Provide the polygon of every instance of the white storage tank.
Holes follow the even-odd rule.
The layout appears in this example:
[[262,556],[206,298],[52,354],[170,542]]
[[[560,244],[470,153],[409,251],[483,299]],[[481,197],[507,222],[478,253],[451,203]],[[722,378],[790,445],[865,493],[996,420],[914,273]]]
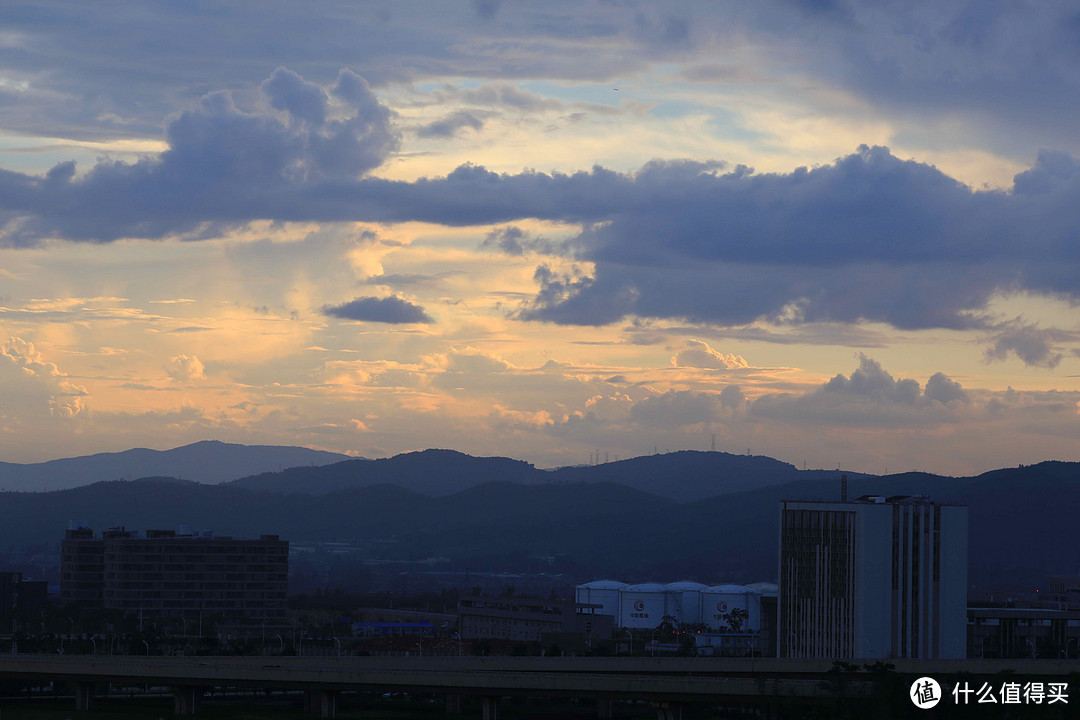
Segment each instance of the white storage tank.
[[665,616],[674,616],[676,621],[679,621],[673,598],[674,594],[663,585],[656,583],[646,583],[624,587],[621,592],[621,609],[619,623],[621,627],[640,629],[653,629],[660,625]]
[[747,586],[728,584],[709,587],[702,591],[702,621],[715,630],[725,630],[729,628],[723,617],[737,607],[748,612],[749,616],[742,626],[741,632],[760,630],[760,594]]
[[595,610],[595,614],[610,615],[614,617],[614,623],[618,624],[620,617],[620,594],[623,588],[627,587],[626,583],[610,580],[599,580],[577,586],[575,592],[575,599],[577,603],[582,604],[600,605],[601,607]]
[[702,592],[707,586],[700,583],[689,581],[669,583],[665,588],[672,594],[672,598],[678,611],[676,615],[681,623],[689,624],[701,622]]
[[778,596],[778,587],[777,583],[767,582],[750,583],[746,586],[752,591],[764,596]]

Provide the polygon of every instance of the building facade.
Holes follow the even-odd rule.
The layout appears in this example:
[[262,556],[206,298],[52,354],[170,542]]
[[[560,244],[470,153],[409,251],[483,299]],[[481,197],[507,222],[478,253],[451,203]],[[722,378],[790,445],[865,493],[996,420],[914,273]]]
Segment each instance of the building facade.
[[216,537],[209,533],[179,534],[170,530],[148,530],[142,535],[120,528],[108,530],[96,538],[90,529],[69,530],[61,546],[61,599],[84,607],[114,609],[149,617],[189,621],[214,621],[223,632],[270,626],[281,622],[286,610],[288,583],[288,543],[271,534],[255,539]]
[[967,507],[935,504],[920,496],[891,497],[867,496],[851,502],[783,502],[780,509],[779,592],[777,642],[779,656],[793,658],[965,658],[967,615]]
[[459,599],[458,630],[462,639],[496,639],[526,642],[541,642],[545,634],[558,633],[575,633],[602,638],[610,637],[613,627],[613,616],[595,614],[596,606],[584,605],[570,601],[552,600],[515,596],[505,597],[470,596]]
[[20,614],[26,615],[44,608],[48,605],[47,596],[47,581],[36,581],[25,579],[21,572],[2,571],[0,575],[0,633],[6,633],[13,629],[12,621]]

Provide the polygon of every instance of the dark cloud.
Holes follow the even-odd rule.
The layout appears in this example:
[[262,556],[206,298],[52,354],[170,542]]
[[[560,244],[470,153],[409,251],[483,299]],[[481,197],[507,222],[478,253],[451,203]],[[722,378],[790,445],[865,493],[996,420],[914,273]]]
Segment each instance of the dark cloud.
[[392,324],[430,323],[434,320],[426,313],[423,307],[394,296],[384,298],[372,297],[360,297],[338,306],[323,306],[322,311],[325,315],[338,318],[358,321],[387,323]]
[[259,90],[268,106],[239,109],[231,92],[218,91],[205,95],[196,107],[174,117],[165,131],[169,149],[156,158],[129,163],[101,161],[81,179],[74,179],[74,163],[59,163],[41,179],[9,172],[0,173],[0,208],[30,212],[17,227],[7,226],[7,242],[26,245],[51,234],[74,240],[110,240],[122,236],[153,237],[178,233],[197,233],[208,224],[245,222],[257,216],[274,217],[268,206],[280,192],[321,182],[354,180],[382,163],[399,142],[387,108],[380,104],[361,77],[342,69],[333,96],[340,106],[338,116],[329,116],[331,95],[287,69],[278,68]]
[[520,88],[515,84],[504,82],[495,82],[482,85],[476,88],[461,91],[459,95],[461,101],[474,105],[489,106],[514,109],[523,112],[559,111],[566,107],[562,102],[553,98],[548,98]]
[[158,158],[130,164],[102,162],[80,179],[63,163],[43,178],[0,171],[0,214],[7,244],[29,244],[42,237],[96,240],[174,235],[209,236],[222,226],[260,219],[307,221],[424,221],[453,226],[503,223],[530,218],[582,224],[580,235],[556,246],[507,227],[485,241],[510,253],[534,250],[559,253],[583,262],[578,271],[537,267],[538,294],[519,309],[519,318],[574,325],[604,325],[632,316],[728,326],[747,325],[761,319],[791,325],[884,322],[898,328],[994,329],[999,322],[985,313],[994,294],[1017,291],[1080,300],[1080,256],[1075,251],[1075,228],[1080,226],[1080,166],[1069,156],[1043,152],[1031,169],[1019,175],[1013,192],[973,190],[927,164],[897,158],[885,148],[864,148],[829,165],[787,173],[757,174],[747,167],[688,161],[651,162],[635,173],[621,174],[600,167],[572,174],[531,172],[500,174],[465,164],[444,177],[407,182],[362,177],[397,145],[389,115],[358,76],[344,70],[332,95],[286,70],[278,70],[261,91],[282,110],[239,109],[229,93],[215,92],[173,120],[167,132],[170,148]]
[[742,408],[746,402],[746,398],[739,385],[728,385],[721,391],[720,396],[721,406],[727,409],[736,410]]
[[1080,297],[1078,257],[1070,248],[1079,217],[1080,175],[1058,155],[1041,155],[1032,170],[1020,177],[1017,192],[974,191],[928,165],[896,158],[886,148],[865,148],[831,165],[784,174],[757,175],[742,167],[723,174],[689,164],[651,164],[632,177],[606,178],[594,171],[589,180],[628,200],[622,207],[603,210],[610,221],[588,228],[569,245],[576,257],[594,263],[591,274],[556,274],[543,267],[536,271],[541,290],[520,316],[564,324],[607,324],[625,316],[687,319],[726,325],[746,324],[761,319],[795,324],[881,321],[903,329],[938,327],[958,329],[993,326],[983,312],[994,293],[1023,289],[1039,294]]
[[499,228],[491,231],[480,244],[482,249],[497,249],[509,255],[522,256],[525,252],[525,248],[522,242],[526,237],[526,233],[517,227],[512,226],[504,228]]
[[1075,4],[1062,0],[1025,4],[942,1],[928,9],[905,3],[851,3],[834,0],[764,0],[760,2],[660,3],[553,1],[540,5],[483,0],[441,3],[437,15],[421,0],[385,0],[360,3],[326,0],[316,12],[297,4],[237,0],[226,7],[133,0],[122,14],[100,3],[72,3],[61,0],[14,0],[0,5],[0,21],[11,38],[0,51],[5,69],[5,127],[18,132],[63,137],[155,136],[173,108],[214,88],[259,83],[267,69],[283,63],[310,78],[327,78],[342,65],[358,68],[375,84],[450,77],[607,81],[707,58],[716,59],[754,49],[753,64],[771,84],[828,113],[837,89],[899,119],[938,120],[995,138],[997,144],[1029,153],[1040,146],[1077,148],[1072,120],[1080,109]]
[[416,130],[416,134],[421,137],[429,138],[433,137],[442,138],[453,137],[460,129],[469,128],[478,132],[483,126],[484,121],[472,112],[464,110],[456,111],[441,119],[422,126]]
[[944,404],[955,402],[968,402],[968,397],[966,392],[959,383],[949,378],[943,373],[937,372],[928,379],[924,389],[924,396],[927,400]]
[[481,249],[490,250],[497,250],[509,255],[522,256],[528,252],[549,253],[559,252],[560,246],[544,238],[535,236],[515,226],[508,226],[491,230],[480,244]]
[[394,273],[371,276],[364,281],[367,284],[399,287],[406,286],[437,286],[443,283],[446,278],[462,274],[462,271],[446,271],[435,275],[419,273]]
[[1043,367],[1050,369],[1056,367],[1064,356],[1057,344],[1062,341],[1077,339],[1076,334],[1066,332],[1051,328],[1040,328],[1036,325],[1017,321],[1007,326],[990,338],[991,346],[984,352],[987,360],[1004,360],[1011,353],[1021,360],[1025,365]]

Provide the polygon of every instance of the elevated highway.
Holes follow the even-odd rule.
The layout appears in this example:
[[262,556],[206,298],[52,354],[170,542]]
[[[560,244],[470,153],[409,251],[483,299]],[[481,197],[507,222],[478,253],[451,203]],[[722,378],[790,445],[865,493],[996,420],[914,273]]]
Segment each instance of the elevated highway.
[[[611,714],[611,701],[633,699],[653,702],[661,717],[676,717],[682,704],[728,702],[761,708],[764,717],[779,717],[777,709],[784,699],[825,700],[839,697],[868,700],[882,696],[883,674],[864,671],[841,672],[834,662],[778,659],[662,658],[362,657],[168,657],[142,656],[0,655],[0,677],[9,679],[65,681],[75,683],[77,709],[89,709],[95,683],[142,683],[173,687],[177,714],[196,714],[204,691],[212,687],[246,687],[307,690],[310,709],[325,717],[335,717],[337,694],[344,691],[375,692],[433,692],[448,695],[448,710],[460,709],[460,697],[469,695],[482,697],[485,718],[495,718],[500,696],[535,696],[596,698],[601,718]],[[896,681],[907,677],[992,676],[1008,671],[1015,676],[1054,680],[1080,671],[1078,662],[995,660],[931,661],[900,660],[888,675]],[[849,671],[871,663],[853,661]]]

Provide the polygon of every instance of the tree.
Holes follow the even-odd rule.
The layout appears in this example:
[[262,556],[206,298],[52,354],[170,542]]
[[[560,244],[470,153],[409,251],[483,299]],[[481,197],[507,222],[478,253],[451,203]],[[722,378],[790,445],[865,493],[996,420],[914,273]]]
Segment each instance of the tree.
[[733,608],[731,611],[721,616],[731,632],[736,633],[742,632],[743,624],[749,619],[749,612],[741,608]]

